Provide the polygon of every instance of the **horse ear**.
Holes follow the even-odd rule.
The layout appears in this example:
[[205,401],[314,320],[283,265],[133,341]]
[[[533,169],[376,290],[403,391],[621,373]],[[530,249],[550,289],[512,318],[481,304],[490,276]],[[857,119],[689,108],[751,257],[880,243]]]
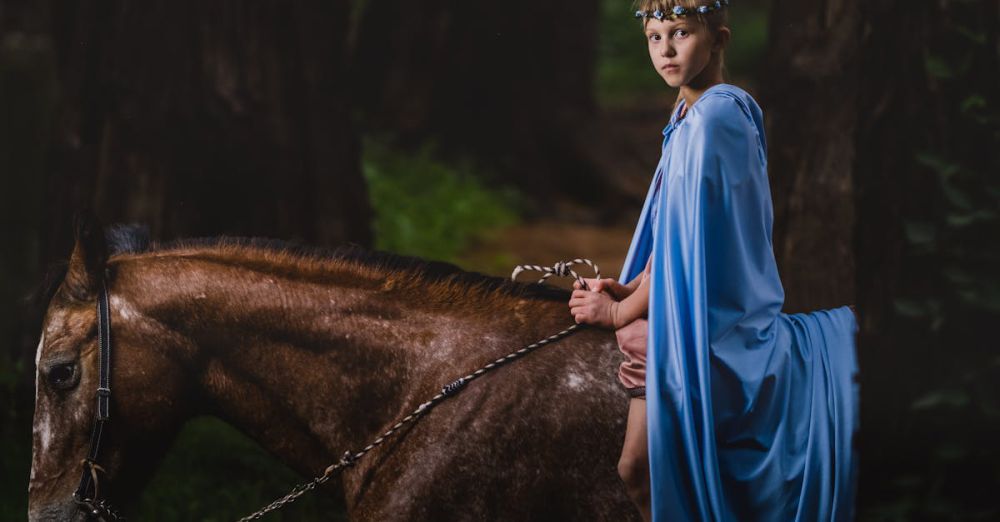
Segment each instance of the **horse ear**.
[[107,248],[105,236],[103,229],[94,213],[90,211],[85,211],[77,215],[75,221],[75,244],[70,259],[65,280],[62,286],[62,291],[66,297],[74,300],[85,301],[93,300],[104,279],[104,274],[107,257]]

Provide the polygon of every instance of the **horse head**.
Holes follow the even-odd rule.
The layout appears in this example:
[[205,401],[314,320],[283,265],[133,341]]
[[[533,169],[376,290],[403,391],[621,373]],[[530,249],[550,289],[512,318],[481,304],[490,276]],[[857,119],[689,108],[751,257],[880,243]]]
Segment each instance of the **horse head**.
[[[29,520],[81,520],[93,513],[93,506],[81,505],[76,493],[85,472],[89,476],[83,498],[114,503],[115,499],[127,498],[137,491],[151,472],[153,467],[135,464],[165,450],[180,424],[183,390],[181,375],[174,362],[162,357],[165,338],[149,334],[158,327],[152,321],[117,304],[113,267],[108,264],[108,247],[104,232],[94,218],[83,218],[77,226],[75,245],[63,279],[48,305],[36,354],[36,395],[33,425],[33,455],[29,487]],[[110,414],[101,433],[97,457],[89,459],[97,414],[100,379],[98,311],[97,301],[104,287],[111,289],[111,321],[114,325],[113,349],[111,353]]]

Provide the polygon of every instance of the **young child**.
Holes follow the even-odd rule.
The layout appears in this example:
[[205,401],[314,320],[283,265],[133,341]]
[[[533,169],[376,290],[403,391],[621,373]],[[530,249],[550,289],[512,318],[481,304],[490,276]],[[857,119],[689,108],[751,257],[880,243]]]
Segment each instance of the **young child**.
[[851,520],[858,464],[852,446],[858,418],[854,335],[858,325],[849,306],[800,314],[781,314],[784,295],[770,241],[773,215],[766,169],[767,159],[762,110],[747,92],[722,80],[723,51],[732,35],[726,20],[728,0],[638,0],[636,17],[641,18],[652,64],[668,85],[681,91],[664,135],[662,152],[619,279],[587,280],[589,291],[576,287],[568,304],[576,322],[616,329],[620,349],[627,356],[618,376],[632,396],[619,470],[630,496],[645,520]]

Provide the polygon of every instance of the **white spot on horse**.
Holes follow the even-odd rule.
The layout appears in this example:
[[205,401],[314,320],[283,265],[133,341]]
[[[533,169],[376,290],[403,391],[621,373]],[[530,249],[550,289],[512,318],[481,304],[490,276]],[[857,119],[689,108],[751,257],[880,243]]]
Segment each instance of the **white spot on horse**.
[[207,297],[205,293],[201,293],[194,296],[195,301],[196,300],[203,300],[207,298]]
[[36,392],[35,396],[37,401],[38,382],[38,378],[39,366],[42,350],[44,345],[45,335],[43,330],[36,352],[35,360],[36,370]]
[[[44,346],[45,334],[43,330],[36,352],[35,361],[36,370],[35,381],[35,402],[37,408],[39,387],[40,369],[40,362],[42,350]],[[29,477],[29,481],[34,480],[36,473],[35,459],[33,459]],[[33,431],[37,433],[37,428],[33,427]],[[46,418],[46,429],[48,429],[47,422]],[[29,492],[30,490],[30,484],[29,486]]]
[[132,305],[132,303],[118,296],[111,296],[110,301],[111,308],[119,313],[119,314],[123,320],[129,320],[140,317],[141,313]]
[[34,430],[37,435],[40,439],[39,453],[44,453],[47,449],[51,441],[52,432],[51,431],[51,416],[47,412],[43,412]]
[[569,373],[567,376],[567,385],[572,389],[577,390],[582,389],[585,379],[578,374],[574,373]]
[[59,332],[63,330],[65,321],[66,311],[56,311],[51,313],[51,316],[49,320],[49,324],[46,331],[51,332]]
[[82,408],[75,408],[73,416],[74,422],[77,425],[82,425],[86,420],[90,418],[91,414]]
[[[51,442],[52,437],[51,420],[51,414],[45,409],[39,409],[38,398],[38,393],[40,377],[40,370],[38,366],[38,358],[36,355],[36,409],[35,422],[33,428],[33,436],[38,440],[39,444],[33,456],[30,474],[29,481],[33,481],[36,475],[36,469],[41,456],[44,455]],[[39,355],[44,342],[44,334],[39,346]]]

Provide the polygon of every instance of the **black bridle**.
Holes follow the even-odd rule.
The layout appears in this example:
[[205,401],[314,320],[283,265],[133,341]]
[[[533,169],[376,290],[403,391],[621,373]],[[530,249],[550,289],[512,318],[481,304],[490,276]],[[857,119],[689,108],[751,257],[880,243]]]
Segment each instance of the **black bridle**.
[[105,471],[97,462],[104,428],[110,417],[110,398],[111,394],[110,383],[111,346],[109,300],[106,284],[102,281],[97,301],[97,317],[99,352],[99,382],[96,394],[97,403],[89,450],[86,458],[81,462],[83,469],[79,485],[73,496],[75,503],[90,517],[107,521],[124,520],[110,505],[106,500],[99,497],[98,474]]

